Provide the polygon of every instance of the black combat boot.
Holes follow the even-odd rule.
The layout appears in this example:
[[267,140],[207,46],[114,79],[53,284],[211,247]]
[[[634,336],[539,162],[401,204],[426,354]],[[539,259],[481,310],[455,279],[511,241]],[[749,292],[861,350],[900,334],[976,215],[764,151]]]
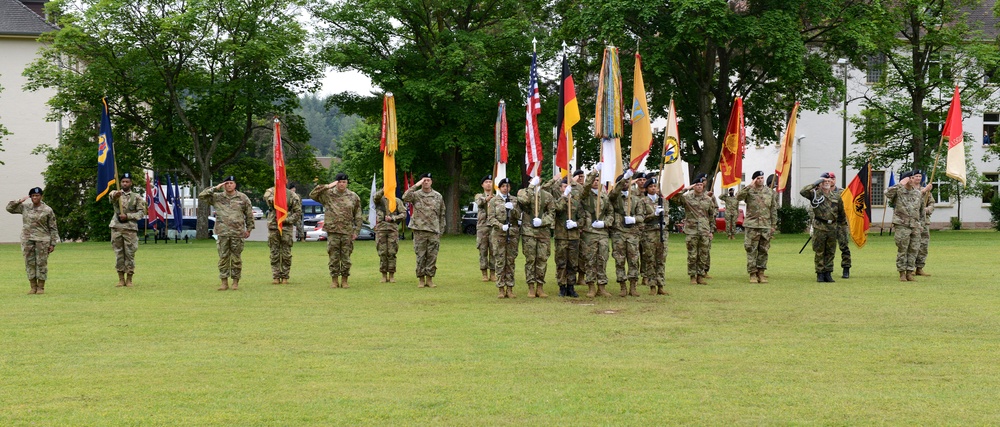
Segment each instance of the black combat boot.
[[850,267],[844,267],[843,270],[842,278],[847,279],[850,277]]
[[567,286],[563,285],[559,285],[559,295],[560,297],[564,297],[567,296]]
[[825,275],[824,273],[817,273],[817,282],[824,283],[822,282],[826,282]]
[[575,286],[573,285],[567,285],[567,296],[571,297],[572,298],[578,298],[579,296],[575,290]]
[[825,275],[825,282],[834,283],[835,281],[832,277],[832,272],[826,272]]

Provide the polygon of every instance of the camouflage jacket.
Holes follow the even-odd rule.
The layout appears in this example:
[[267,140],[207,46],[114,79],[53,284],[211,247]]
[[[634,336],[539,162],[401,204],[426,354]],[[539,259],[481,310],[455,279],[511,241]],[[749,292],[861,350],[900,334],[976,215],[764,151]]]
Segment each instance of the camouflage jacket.
[[16,200],[8,203],[6,210],[13,214],[21,214],[23,223],[21,238],[22,242],[33,241],[49,241],[52,246],[56,245],[58,238],[58,233],[55,215],[52,209],[42,201],[36,208],[30,199],[20,203]]
[[[110,229],[138,231],[137,221],[146,216],[147,210],[147,205],[143,196],[133,191],[127,192],[113,193],[109,199],[114,209],[114,213],[109,225]],[[124,222],[119,219],[120,212],[124,212],[127,218]],[[175,218],[183,215],[178,213]],[[121,203],[118,202],[121,198]]]
[[[506,224],[510,225],[508,232],[515,235],[518,231],[519,227],[518,221],[521,216],[521,209],[516,198],[512,195],[508,195],[506,200],[500,192],[496,196],[491,199],[488,209],[490,211],[489,216],[490,226],[495,230],[502,230],[502,226]],[[513,209],[507,210],[505,206],[507,200],[513,204]]]
[[490,228],[489,219],[489,203],[496,194],[497,193],[492,193],[488,194],[484,193],[480,193],[475,196],[475,202],[477,209],[477,229]]
[[[641,199],[642,196],[636,194],[638,190],[636,186],[630,186],[630,179],[623,179],[614,186],[608,197],[613,207],[615,218],[612,230],[629,234],[641,234],[644,226],[644,220],[646,215],[651,214],[646,212],[646,206]],[[624,218],[626,215],[635,217],[635,224],[629,225],[625,224]]]
[[[293,191],[286,189],[287,215],[282,225],[283,232],[291,230],[301,222],[303,213],[301,197]],[[277,212],[274,206],[274,194],[275,188],[271,187],[264,192],[264,199],[269,209],[267,217],[268,230],[277,230]]]
[[683,202],[685,210],[684,229],[685,234],[690,235],[712,236],[715,228],[715,218],[718,210],[717,205],[713,198],[704,193],[699,195],[693,190],[689,190],[681,195],[681,201]]
[[[607,195],[600,186],[595,190],[591,188],[593,184],[599,176],[599,171],[592,171],[587,175],[581,197],[582,210],[585,215],[585,219],[579,225],[584,233],[595,234],[604,236],[608,236],[609,230],[614,224],[614,209],[609,200]],[[596,229],[592,227],[592,223],[599,220],[603,221],[605,225],[603,229]],[[597,209],[598,201],[600,205],[600,210]]]
[[894,209],[892,224],[899,225],[911,228],[919,228],[924,222],[922,193],[920,187],[909,189],[902,185],[898,184],[886,190],[885,194],[886,202],[892,205]]
[[427,192],[422,191],[421,186],[415,184],[404,193],[402,201],[413,204],[413,211],[409,228],[413,230],[424,231],[441,234],[446,230],[445,207],[442,195],[433,189]]
[[[643,195],[640,200],[645,207],[646,214],[644,218],[644,225],[643,227],[644,235],[660,236],[660,238],[666,238],[669,232],[667,225],[669,206],[668,202],[659,195],[652,197],[648,195]],[[659,216],[655,214],[657,207],[662,207],[663,211]]]
[[[551,235],[551,229],[554,222],[554,212],[555,208],[554,199],[550,192],[540,186],[521,189],[517,193],[517,201],[520,206],[521,210],[522,229],[520,234],[537,238],[543,238],[548,239]],[[537,196],[537,208],[538,218],[541,219],[541,227],[533,227],[533,219],[535,218],[536,200]]]
[[816,183],[811,183],[803,188],[800,192],[801,196],[809,200],[812,212],[814,227],[820,227],[828,229],[838,227],[845,219],[845,213],[840,195],[835,191],[831,191],[825,195],[818,187]]
[[728,215],[735,212],[738,217],[739,201],[742,199],[739,199],[739,193],[742,193],[745,189],[750,187],[745,187],[735,194],[734,196],[722,195],[720,198],[724,205],[726,214]]
[[[734,205],[738,206],[739,201],[744,201],[747,205],[743,225],[745,228],[768,229],[777,229],[777,207],[775,202],[774,191],[765,186],[757,187],[752,185],[742,188],[734,198],[738,200]],[[730,212],[729,202],[726,202],[726,213]],[[737,206],[732,209],[738,209]]]
[[214,187],[210,187],[199,193],[198,197],[201,201],[215,207],[216,215],[214,233],[220,236],[238,236],[242,237],[244,233],[253,230],[254,224],[252,206],[249,198],[243,193],[237,190],[230,196],[224,191],[216,192]]
[[[554,220],[553,224],[554,236],[557,240],[579,240],[582,228],[584,224],[584,213],[580,199],[582,192],[582,186],[571,181],[572,190],[569,197],[564,197],[559,189],[561,185],[561,179],[553,179],[548,181],[543,185],[555,199],[554,208]],[[566,221],[571,219],[579,225],[573,229],[566,230]]]
[[[376,223],[373,228],[377,232],[384,232],[389,233],[394,232],[398,232],[400,223],[406,219],[406,211],[405,206],[401,199],[395,197],[396,205],[394,211],[389,211],[389,201],[384,195],[384,189],[378,189],[374,196],[374,203],[376,210]],[[388,221],[384,218],[390,217]]]
[[355,236],[359,234],[364,220],[359,195],[348,189],[341,191],[335,188],[328,188],[324,185],[319,185],[310,192],[310,197],[324,205],[324,230],[328,233]]
[[931,218],[932,214],[935,209],[935,202],[933,198],[929,196],[925,196],[921,198],[924,200],[923,218],[923,222],[925,229],[930,226]]

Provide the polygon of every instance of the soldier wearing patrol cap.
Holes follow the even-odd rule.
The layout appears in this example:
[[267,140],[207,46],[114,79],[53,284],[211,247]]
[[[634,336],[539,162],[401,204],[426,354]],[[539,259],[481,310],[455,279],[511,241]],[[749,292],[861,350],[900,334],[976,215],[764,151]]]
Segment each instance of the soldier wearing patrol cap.
[[886,202],[894,206],[893,225],[895,232],[895,241],[897,248],[896,266],[900,281],[915,281],[916,260],[920,246],[920,236],[923,225],[923,212],[924,206],[922,198],[932,189],[931,184],[921,188],[922,172],[917,170],[903,173],[899,182],[885,191]]
[[491,200],[488,208],[490,212],[491,240],[496,266],[497,278],[498,298],[517,298],[513,291],[514,283],[514,273],[517,254],[517,246],[520,229],[521,208],[516,199],[510,192],[510,181],[506,178],[502,178],[498,184],[499,194]]
[[[846,215],[838,221],[837,228],[837,243],[841,256],[842,278],[846,279],[850,278],[850,271],[852,264],[852,258],[849,244],[850,240],[850,233],[849,226]],[[837,187],[836,182],[836,176],[834,172],[827,172],[828,179],[834,186],[833,193],[836,198],[841,199],[844,189]]]
[[404,193],[403,201],[413,205],[410,227],[413,232],[413,241],[416,258],[416,274],[419,280],[419,287],[427,287],[434,288],[433,278],[436,273],[436,262],[440,245],[440,238],[446,227],[445,208],[442,195],[432,188],[433,181],[430,173],[424,173],[415,184]]
[[[116,269],[119,279],[116,287],[133,287],[132,279],[135,267],[134,257],[138,247],[137,226],[137,221],[143,218],[146,214],[147,205],[144,197],[133,191],[132,175],[126,172],[120,178],[120,190],[111,191],[110,198],[114,213],[109,225],[111,232],[111,242],[116,258]],[[175,215],[175,221],[180,217],[182,213],[178,212]]]
[[26,270],[31,288],[29,294],[43,294],[47,275],[47,265],[48,255],[54,251],[58,236],[56,220],[54,213],[48,205],[42,202],[43,190],[39,187],[35,187],[29,190],[28,196],[8,203],[6,208],[9,213],[22,215],[21,247],[25,262]]
[[344,173],[338,173],[332,183],[318,186],[310,192],[310,197],[324,205],[324,225],[323,229],[327,232],[329,261],[328,266],[332,280],[331,288],[349,288],[348,278],[352,264],[350,258],[353,251],[353,243],[360,232],[363,221],[360,199],[358,195],[347,188],[350,178]]
[[815,271],[817,275],[817,282],[834,282],[832,276],[833,262],[837,245],[837,230],[840,222],[845,214],[842,201],[835,192],[831,173],[823,173],[817,181],[806,186],[800,191],[800,195],[810,201],[810,205],[813,212],[813,243]]
[[777,208],[773,191],[764,184],[763,171],[757,171],[752,174],[752,184],[741,189],[735,196],[737,203],[741,201],[745,202],[747,207],[744,221],[745,235],[744,247],[747,253],[747,269],[750,283],[769,283],[763,272],[767,269],[768,254],[772,237],[777,225]]
[[[218,264],[220,273],[221,284],[218,290],[223,291],[229,289],[229,279],[232,278],[232,290],[237,290],[241,276],[242,268],[242,261],[241,256],[244,246],[244,241],[250,234],[254,227],[252,207],[250,200],[244,193],[236,190],[235,178],[231,175],[225,178],[222,183],[204,190],[198,195],[199,200],[203,203],[213,206],[216,211],[216,218],[214,230],[218,236],[217,245],[220,260]],[[215,192],[221,189],[225,191]]]
[[688,253],[687,270],[692,284],[707,285],[706,277],[710,266],[710,253],[715,225],[714,220],[717,210],[715,201],[705,189],[707,174],[700,173],[693,179],[690,187],[681,197],[685,210],[684,231],[686,235],[686,244]]
[[483,192],[476,195],[474,200],[477,210],[476,240],[479,253],[479,265],[482,275],[482,282],[492,281],[496,281],[494,257],[492,250],[490,237],[491,229],[489,217],[489,203],[494,197],[495,190],[492,175],[487,175],[482,178],[481,184]]

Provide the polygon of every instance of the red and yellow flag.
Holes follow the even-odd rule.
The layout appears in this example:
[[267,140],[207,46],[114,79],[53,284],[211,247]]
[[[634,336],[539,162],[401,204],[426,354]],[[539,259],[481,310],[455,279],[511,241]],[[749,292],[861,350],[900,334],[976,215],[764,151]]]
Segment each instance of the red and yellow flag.
[[556,155],[556,166],[561,169],[561,176],[565,177],[569,172],[571,159],[573,151],[573,144],[572,127],[580,121],[580,113],[575,91],[575,87],[572,75],[570,72],[567,58],[564,56],[562,63],[562,72],[559,95],[559,107],[557,113],[556,124],[558,132]]
[[276,218],[277,226],[280,234],[282,233],[283,225],[288,215],[287,196],[287,182],[280,129],[280,120],[275,116],[274,121],[273,146],[274,188],[274,208],[277,213]]
[[719,171],[722,175],[722,188],[727,188],[739,185],[742,179],[742,161],[745,142],[745,131],[742,99],[738,96],[735,100],[729,121],[725,138],[721,147],[721,153],[719,167]]
[[382,129],[380,149],[383,153],[383,180],[384,194],[388,203],[388,207],[389,211],[396,211],[396,187],[395,154],[398,148],[397,135],[397,128],[395,106],[393,94],[389,92],[384,95],[383,108]]
[[641,69],[641,57],[637,52],[635,55],[634,78],[634,92],[631,121],[632,127],[630,158],[629,167],[634,170],[638,169],[642,162],[649,153],[653,139],[645,89]]
[[787,123],[786,131],[779,150],[775,173],[778,181],[777,186],[777,192],[781,193],[785,191],[787,185],[792,156],[793,147],[795,140],[795,132],[799,103],[795,102]]

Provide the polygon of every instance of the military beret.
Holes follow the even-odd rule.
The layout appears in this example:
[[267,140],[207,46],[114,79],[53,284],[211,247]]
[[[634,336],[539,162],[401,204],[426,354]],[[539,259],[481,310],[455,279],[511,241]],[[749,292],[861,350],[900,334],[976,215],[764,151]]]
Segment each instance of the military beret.
[[653,172],[648,172],[644,175],[647,180],[657,178],[657,173]]
[[644,189],[647,189],[648,187],[656,185],[656,183],[655,179],[650,178],[648,179],[647,179],[643,186]]
[[832,172],[823,172],[825,173],[821,174],[821,178],[830,179],[835,179],[836,177],[834,173]]
[[126,172],[119,178],[122,179],[127,179],[132,180],[133,178],[131,174],[132,173]]
[[707,174],[703,173],[698,173],[691,182],[693,184],[703,183],[707,181]]
[[286,189],[292,189],[296,188],[295,184],[291,182],[289,182],[286,187],[288,188]]
[[223,182],[227,182],[230,181],[235,182],[235,177],[232,175],[230,175],[223,179]]
[[492,180],[493,179],[492,175],[485,175],[481,180],[481,184],[488,180]]
[[28,193],[30,197],[30,195],[39,194],[39,195],[43,194],[43,190],[39,187],[33,187],[35,188],[31,188]]
[[764,174],[762,171],[758,170],[759,171],[755,171],[752,175],[752,179],[755,179],[764,175]]
[[620,174],[617,178],[616,176],[615,182],[621,181],[624,177],[624,174]]
[[568,179],[566,178],[562,178],[560,182],[562,183],[560,184],[568,184]]
[[427,172],[429,173],[425,173],[420,176],[420,179],[426,178],[433,179],[431,173]]
[[504,185],[510,185],[510,180],[507,178],[502,178],[497,185],[498,188]]
[[923,171],[919,169],[915,169],[909,173],[912,175],[910,176],[919,174],[920,175],[924,175]]
[[580,176],[585,174],[583,170],[581,169],[577,169],[573,174],[574,178],[576,176]]
[[913,174],[913,172],[912,171],[909,171],[901,173],[900,178],[901,179],[903,179],[911,177]]
[[345,173],[341,172],[336,175],[334,179],[336,181],[349,181],[348,175]]
[[772,186],[774,182],[776,177],[775,174],[772,174],[768,176],[766,180],[766,184],[768,187]]

